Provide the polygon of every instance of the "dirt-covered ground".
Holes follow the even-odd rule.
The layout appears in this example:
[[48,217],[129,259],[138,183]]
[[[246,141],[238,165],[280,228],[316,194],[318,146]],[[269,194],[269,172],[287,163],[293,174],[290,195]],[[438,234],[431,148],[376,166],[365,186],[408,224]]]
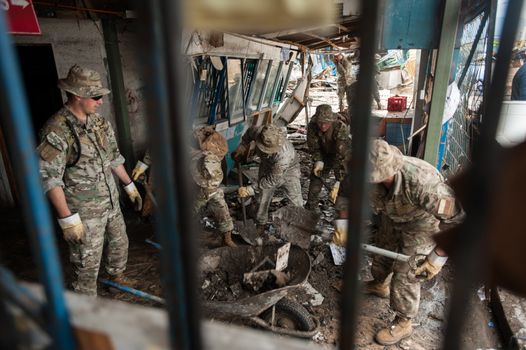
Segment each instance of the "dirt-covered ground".
[[[439,349],[444,329],[444,311],[452,280],[450,268],[446,268],[438,277],[422,285],[422,297],[419,315],[414,321],[415,331],[412,337],[403,341],[398,345],[384,347],[374,343],[374,335],[377,330],[387,325],[395,317],[390,309],[388,300],[366,295],[362,296],[357,336],[357,349]],[[312,340],[321,344],[338,344],[339,307],[341,298],[340,287],[343,271],[342,266],[335,266],[328,245],[332,231],[331,222],[335,213],[332,206],[326,199],[327,191],[323,189],[320,198],[320,208],[322,215],[308,251],[312,267],[308,281],[323,298],[321,305],[313,306],[309,301],[313,297],[306,295],[300,288],[292,297],[303,304],[309,312],[319,322],[319,331]],[[146,239],[155,240],[153,225],[149,222],[144,222],[128,212],[127,217],[130,242],[127,276],[137,280],[136,288],[156,296],[162,296],[159,263],[159,250],[147,242]],[[30,246],[22,230],[20,214],[11,212],[1,214],[3,233],[1,237],[0,262],[14,271],[18,278],[35,282],[37,275],[34,263],[30,260]],[[463,337],[466,349],[487,348],[499,348],[499,342],[491,315],[485,303],[481,302],[477,296],[473,296],[473,305]],[[219,273],[209,279],[208,285],[201,285],[197,287],[200,291],[202,300],[227,300],[233,296],[219,293],[235,293],[229,284],[224,282],[225,274]],[[117,292],[100,285],[98,295],[135,303],[161,307],[159,304],[136,297],[130,294]],[[200,240],[203,249],[208,249],[221,244],[220,238],[215,232],[208,219],[202,219],[203,233]],[[304,146],[298,144],[298,150],[302,160],[302,185],[304,198],[306,198],[311,166],[309,156]],[[62,262],[65,267],[66,281],[71,282],[71,273],[67,259],[67,247],[62,240],[58,239]],[[241,221],[239,205],[233,193],[226,196],[234,217]],[[279,191],[275,196],[279,199],[271,205],[271,212],[286,204]],[[360,278],[365,281],[370,278],[368,267],[369,259],[365,259]],[[279,243],[274,225],[267,225],[267,235],[272,236],[271,242]],[[241,238],[235,237],[238,243],[243,244]],[[247,271],[253,266],[247,266]]]
[[[356,344],[358,349],[439,349],[444,330],[445,308],[453,280],[451,268],[447,265],[443,272],[431,281],[423,283],[420,310],[414,322],[415,331],[412,337],[392,346],[384,347],[374,342],[374,334],[381,328],[388,325],[395,316],[389,307],[389,300],[363,294],[360,308]],[[335,266],[328,244],[333,230],[331,224],[334,217],[334,209],[327,199],[327,191],[323,188],[320,198],[321,217],[313,235],[308,253],[311,261],[311,270],[308,281],[312,286],[323,298],[323,303],[315,306],[311,304],[312,297],[299,288],[291,297],[302,303],[319,324],[319,332],[312,338],[316,343],[331,345],[338,343],[339,307],[342,295],[340,291],[343,272],[342,266]],[[145,240],[155,240],[152,222],[141,220],[133,213],[126,213],[128,233],[130,243],[127,276],[136,280],[136,288],[156,296],[162,296],[159,260],[160,251]],[[0,213],[0,223],[2,230],[0,237],[0,263],[13,271],[18,278],[30,281],[37,281],[37,270],[31,258],[30,244],[24,231],[22,217],[18,210],[7,210]],[[473,295],[470,301],[473,305],[463,332],[463,349],[501,348],[492,316],[486,304],[477,295]],[[226,273],[220,271],[210,275],[196,287],[201,296],[201,300],[231,300],[235,293],[244,294],[241,284],[225,282]],[[303,197],[307,199],[311,161],[301,135],[305,135],[305,115],[303,111],[292,126],[298,130],[296,146],[301,158],[302,183]],[[212,222],[204,216],[201,221],[203,232],[199,237],[201,249],[205,251],[221,245],[221,238],[214,230]],[[314,111],[316,106],[322,103],[330,103],[335,111],[338,103],[334,88],[311,89],[310,116]],[[112,290],[100,284],[99,289],[100,296],[156,307],[162,307],[157,303]],[[70,283],[72,278],[67,256],[67,246],[57,234],[59,250],[64,268],[66,283]],[[226,197],[233,217],[241,221],[241,209],[234,192]],[[287,204],[278,190],[270,209],[272,212]],[[267,225],[268,242],[280,243],[276,228],[272,225]],[[369,267],[370,259],[366,256],[360,276],[362,280],[370,279]],[[236,242],[243,244],[242,240],[236,235]],[[327,181],[332,184],[336,179],[332,178]],[[236,183],[236,179],[231,179],[230,184]],[[247,273],[253,266],[246,266]],[[381,114],[386,111],[374,111]]]

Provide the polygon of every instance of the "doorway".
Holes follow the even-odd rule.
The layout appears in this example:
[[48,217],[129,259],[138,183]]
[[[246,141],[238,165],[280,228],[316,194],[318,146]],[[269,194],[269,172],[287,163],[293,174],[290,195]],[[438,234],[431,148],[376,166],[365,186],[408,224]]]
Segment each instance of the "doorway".
[[34,131],[35,143],[38,144],[38,132],[49,117],[50,117],[62,107],[63,103],[61,93],[57,85],[58,76],[51,44],[45,44],[43,45],[17,45],[17,50],[22,77],[26,93]]

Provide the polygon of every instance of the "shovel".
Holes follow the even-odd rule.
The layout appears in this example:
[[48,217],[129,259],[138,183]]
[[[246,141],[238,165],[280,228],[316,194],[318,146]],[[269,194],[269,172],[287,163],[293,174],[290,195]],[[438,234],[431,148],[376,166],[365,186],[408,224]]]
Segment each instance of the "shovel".
[[[257,239],[258,237],[256,226],[252,220],[247,220],[245,198],[240,198],[241,205],[242,209],[243,223],[243,228],[239,227],[239,234],[243,239],[247,243],[251,245],[258,245]],[[240,162],[237,162],[237,166],[239,186],[242,187],[243,185],[243,176]]]

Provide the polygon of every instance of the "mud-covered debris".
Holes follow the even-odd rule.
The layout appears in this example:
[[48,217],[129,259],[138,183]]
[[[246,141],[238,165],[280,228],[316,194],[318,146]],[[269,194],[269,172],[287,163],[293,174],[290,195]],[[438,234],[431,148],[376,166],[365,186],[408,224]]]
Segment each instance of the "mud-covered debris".
[[290,275],[284,272],[271,269],[273,270],[268,270],[245,273],[243,277],[243,284],[246,288],[251,290],[255,292],[262,292],[273,289],[277,287],[282,287],[286,285],[290,279]]
[[323,240],[321,236],[319,235],[311,235],[310,240],[311,240],[311,244],[316,245],[318,245],[323,244]]
[[291,245],[291,243],[288,243],[279,248],[277,252],[276,265],[276,270],[278,271],[282,271],[286,269],[288,265],[289,254]]
[[201,289],[205,289],[209,287],[210,285],[210,281],[208,280],[204,280],[203,285],[202,283]]
[[240,282],[234,284],[229,287],[233,295],[236,299],[240,296],[242,292],[242,287]]
[[343,265],[345,261],[345,248],[337,245],[331,242],[332,243],[329,243],[330,250],[333,258],[334,264],[338,266]]
[[316,257],[312,263],[313,266],[315,266],[319,264],[324,261],[325,257],[323,252],[320,252]]
[[309,303],[313,306],[318,306],[322,304],[324,300],[324,299],[323,295],[316,290],[311,284],[307,282],[303,286],[305,293],[309,295],[310,297]]

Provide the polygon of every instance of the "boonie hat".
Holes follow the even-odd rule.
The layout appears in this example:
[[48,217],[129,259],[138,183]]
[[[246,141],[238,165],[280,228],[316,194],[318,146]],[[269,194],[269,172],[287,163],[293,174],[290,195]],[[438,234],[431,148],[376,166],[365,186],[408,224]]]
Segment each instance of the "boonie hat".
[[337,120],[338,119],[336,114],[332,112],[332,108],[330,105],[326,104],[322,104],[317,107],[316,110],[315,114],[312,118],[316,118],[316,122],[333,122]]
[[78,65],[73,65],[70,69],[66,78],[64,79],[59,79],[58,84],[57,84],[59,88],[72,94],[84,98],[90,98],[109,94],[110,90],[103,87],[100,75],[99,73],[93,70],[81,67]]
[[382,140],[377,139],[373,141],[370,153],[369,159],[371,167],[370,179],[368,180],[372,183],[379,183],[394,175],[402,168],[403,162],[403,156],[399,149]]
[[263,153],[270,154],[277,153],[283,145],[283,137],[280,129],[272,125],[268,125],[263,127],[256,140],[256,145]]

